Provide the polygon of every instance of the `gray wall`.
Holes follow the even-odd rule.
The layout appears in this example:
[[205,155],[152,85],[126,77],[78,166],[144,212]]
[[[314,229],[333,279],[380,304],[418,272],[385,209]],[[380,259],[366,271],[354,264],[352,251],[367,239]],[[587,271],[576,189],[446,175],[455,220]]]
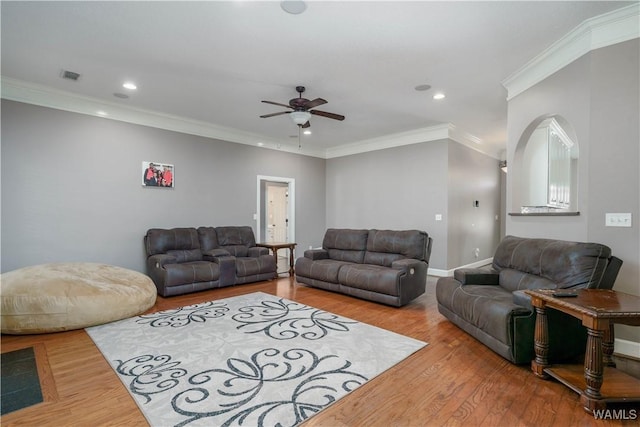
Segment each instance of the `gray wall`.
[[[470,248],[481,247],[481,258],[491,257],[499,239],[499,223],[494,219],[499,210],[500,195],[498,161],[450,140],[440,140],[364,153],[327,160],[327,226],[339,228],[419,229],[427,232],[434,240],[430,263],[430,268],[445,270],[477,261]],[[480,207],[475,209],[472,205],[473,200],[480,200]],[[435,214],[442,214],[443,221],[435,221]]]
[[[580,152],[578,164],[578,206],[580,217],[508,217],[506,226],[508,234],[548,237],[572,240],[600,242],[611,247],[614,254],[623,259],[624,263],[615,286],[616,290],[640,296],[640,176],[637,168],[640,163],[640,133],[638,119],[640,115],[639,59],[640,41],[634,40],[592,51],[510,101],[508,107],[508,159],[512,159],[518,139],[528,125],[537,118],[548,113],[560,114],[569,121],[575,131]],[[606,212],[632,213],[633,224],[631,228],[604,227]],[[640,329],[616,325],[616,337],[640,343]],[[509,210],[514,208],[509,202],[517,189],[513,173],[517,178],[517,170],[512,170],[510,162],[507,204]]]
[[[1,268],[3,272],[33,264],[62,261],[90,261],[107,263],[143,271],[145,258],[142,240],[147,229],[213,225],[256,225],[253,216],[257,209],[257,175],[294,178],[296,186],[296,239],[302,249],[317,243],[325,231],[325,160],[237,144],[3,100],[2,105],[1,196],[2,205]],[[144,188],[141,184],[141,161],[154,161],[175,164],[175,189]]]
[[[448,166],[448,239],[447,268],[451,269],[491,258],[500,240],[500,217],[501,187],[499,161],[455,142],[448,143],[449,150]],[[478,256],[474,254],[478,248]],[[473,205],[478,201],[478,206]]]

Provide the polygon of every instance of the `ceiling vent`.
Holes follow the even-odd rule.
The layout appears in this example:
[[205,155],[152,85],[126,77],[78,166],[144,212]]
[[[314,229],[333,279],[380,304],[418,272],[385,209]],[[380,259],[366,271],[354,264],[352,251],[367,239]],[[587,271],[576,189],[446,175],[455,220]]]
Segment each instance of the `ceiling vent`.
[[63,70],[61,74],[61,77],[65,79],[76,81],[80,78],[80,74],[78,73],[66,70]]

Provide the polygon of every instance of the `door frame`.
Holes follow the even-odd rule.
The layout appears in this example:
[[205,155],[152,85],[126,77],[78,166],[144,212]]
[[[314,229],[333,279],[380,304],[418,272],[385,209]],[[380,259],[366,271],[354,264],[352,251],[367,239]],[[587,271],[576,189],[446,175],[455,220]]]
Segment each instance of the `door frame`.
[[288,186],[288,196],[287,219],[288,217],[287,233],[289,237],[289,242],[295,242],[295,179],[292,178],[257,175],[257,193],[256,238],[257,242],[262,242],[266,236],[262,236],[262,219],[265,204],[262,195],[261,187],[263,182],[271,182],[286,183]]

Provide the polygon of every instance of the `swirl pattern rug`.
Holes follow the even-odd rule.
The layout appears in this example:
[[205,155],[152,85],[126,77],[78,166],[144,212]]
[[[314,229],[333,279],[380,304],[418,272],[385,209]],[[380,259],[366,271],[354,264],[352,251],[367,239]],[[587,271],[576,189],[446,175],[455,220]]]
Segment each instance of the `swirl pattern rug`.
[[151,426],[296,426],[426,345],[426,343],[276,296],[259,292],[135,317],[86,329],[88,333],[129,391]]

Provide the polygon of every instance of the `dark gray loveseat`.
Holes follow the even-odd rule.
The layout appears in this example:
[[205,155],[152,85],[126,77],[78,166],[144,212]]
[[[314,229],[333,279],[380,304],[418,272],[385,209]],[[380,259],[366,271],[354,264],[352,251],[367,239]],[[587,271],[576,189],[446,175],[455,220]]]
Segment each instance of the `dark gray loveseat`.
[[425,232],[416,230],[395,231],[384,230],[328,229],[324,236],[322,249],[306,250],[303,257],[297,259],[295,267],[296,280],[301,283],[393,306],[403,306],[425,292],[428,264],[431,250],[432,240]]
[[[491,269],[456,269],[453,277],[439,278],[436,287],[436,297],[440,313],[500,355],[514,363],[528,363],[535,357],[534,350],[535,311],[525,290],[536,289],[567,289],[588,288],[611,289],[623,261],[611,256],[610,248],[601,244],[507,236],[500,243],[494,255]],[[549,324],[555,327],[549,330],[552,352],[549,357],[556,360],[568,359],[584,353],[587,333],[578,320],[555,310],[548,310]]]
[[276,275],[276,262],[274,257],[268,253],[268,249],[255,246],[255,237],[250,226],[232,226],[230,227],[203,227],[197,228],[149,229],[144,238],[145,247],[147,255],[147,272],[154,282],[159,295],[163,297],[251,282],[273,279]]

